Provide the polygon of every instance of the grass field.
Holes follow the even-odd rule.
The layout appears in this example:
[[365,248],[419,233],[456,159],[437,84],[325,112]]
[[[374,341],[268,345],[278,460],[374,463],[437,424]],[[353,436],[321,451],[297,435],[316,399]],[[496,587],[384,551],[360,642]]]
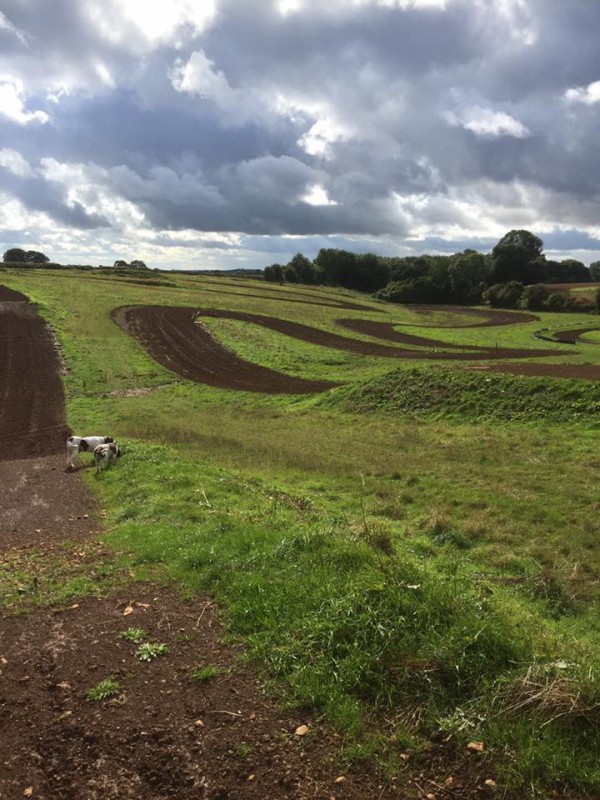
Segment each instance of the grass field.
[[[600,558],[598,403],[597,382],[515,378],[486,372],[465,372],[460,365],[362,356],[316,346],[240,321],[216,319],[209,325],[215,336],[246,359],[300,377],[338,381],[341,387],[316,396],[265,395],[213,389],[183,379],[154,362],[144,349],[112,322],[109,312],[120,305],[157,304],[246,311],[285,319],[340,333],[337,318],[376,319],[393,322],[400,331],[463,345],[555,350],[554,362],[600,364],[600,337],[586,333],[586,343],[568,347],[534,338],[539,329],[591,327],[597,316],[542,314],[539,321],[506,327],[452,328],[453,316],[442,312],[424,317],[411,309],[382,305],[357,294],[318,288],[265,286],[255,281],[151,273],[157,286],[97,273],[2,270],[0,282],[28,294],[57,333],[68,368],[65,378],[69,424],[78,432],[109,432],[126,446],[119,467],[90,482],[107,512],[107,540],[136,577],[175,580],[184,592],[210,591],[225,610],[231,631],[291,703],[313,705],[345,733],[348,757],[376,756],[391,770],[402,751],[425,752],[432,730],[451,734],[461,748],[473,739],[483,741],[508,796],[549,796],[549,791],[600,794],[599,592]],[[343,301],[363,305],[365,309],[339,307]]]

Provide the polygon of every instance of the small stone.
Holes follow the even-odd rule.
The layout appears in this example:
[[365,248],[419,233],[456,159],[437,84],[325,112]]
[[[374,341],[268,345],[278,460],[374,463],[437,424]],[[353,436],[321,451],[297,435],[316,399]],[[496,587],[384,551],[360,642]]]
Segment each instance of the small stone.
[[307,725],[300,725],[295,731],[295,735],[299,736],[303,736],[307,733],[308,733],[309,729]]
[[194,723],[195,726],[198,727],[203,727],[204,725],[204,724],[203,720],[199,719],[197,719]]
[[467,749],[472,752],[483,752],[485,748],[485,746],[483,742],[479,742],[473,741],[467,745]]
[[486,786],[493,789],[497,787],[497,783],[492,779],[486,779],[484,783],[485,783]]
[[346,777],[342,775],[342,776],[337,777],[334,782],[334,783],[339,784],[346,782]]

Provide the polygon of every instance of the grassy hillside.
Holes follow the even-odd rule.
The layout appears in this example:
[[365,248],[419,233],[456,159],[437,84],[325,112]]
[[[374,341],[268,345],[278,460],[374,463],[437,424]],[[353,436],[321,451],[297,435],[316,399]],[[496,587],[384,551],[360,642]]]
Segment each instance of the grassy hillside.
[[392,775],[405,768],[399,754],[410,751],[415,770],[428,759],[432,740],[445,740],[444,755],[456,769],[469,767],[468,742],[485,742],[484,769],[509,796],[600,793],[600,719],[598,590],[600,575],[596,382],[514,378],[485,371],[465,372],[461,365],[363,356],[308,344],[245,322],[217,319],[208,323],[215,336],[246,359],[296,376],[337,381],[343,386],[320,396],[272,396],[212,389],[180,378],[154,362],[142,347],[111,321],[110,310],[123,305],[156,304],[250,311],[361,338],[335,324],[340,317],[394,322],[397,330],[462,345],[556,350],[555,363],[600,363],[600,339],[587,333],[586,343],[568,347],[535,339],[533,333],[545,327],[590,327],[597,317],[543,314],[539,321],[505,327],[450,327],[473,320],[442,311],[424,316],[413,309],[385,306],[352,293],[302,287],[265,286],[257,281],[152,274],[153,285],[110,274],[3,270],[0,282],[28,294],[57,332],[69,370],[65,378],[69,421],[76,432],[111,432],[127,449],[117,468],[90,482],[107,511],[108,540],[137,578],[173,579],[187,592],[210,590],[225,610],[230,628],[291,703],[315,705],[344,732],[348,758],[379,757]]

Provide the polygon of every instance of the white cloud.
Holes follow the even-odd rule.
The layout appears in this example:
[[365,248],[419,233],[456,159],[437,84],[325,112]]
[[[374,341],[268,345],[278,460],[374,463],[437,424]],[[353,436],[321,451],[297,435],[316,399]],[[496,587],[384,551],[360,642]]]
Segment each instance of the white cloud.
[[12,174],[18,177],[32,177],[35,173],[28,161],[18,152],[13,149],[8,148],[4,148],[0,150],[0,166],[7,170]]
[[326,191],[321,185],[315,184],[309,190],[301,199],[306,204],[314,206],[328,206],[337,205],[336,201],[330,199]]
[[44,124],[49,121],[49,116],[44,112],[40,110],[30,112],[26,110],[25,106],[23,82],[17,78],[5,78],[0,80],[0,113],[13,121],[23,125],[33,122]]
[[2,11],[0,11],[0,30],[5,30],[13,34],[22,44],[27,45],[26,39],[22,32],[17,29],[10,21]]
[[596,81],[584,86],[569,89],[565,92],[564,96],[567,101],[572,102],[582,103],[586,105],[592,105],[600,102],[600,81]]
[[144,224],[145,218],[143,213],[136,204],[120,196],[110,185],[110,172],[93,164],[63,163],[51,158],[42,158],[40,172],[47,180],[60,185],[64,188],[66,203],[71,208],[79,206],[90,216],[96,215],[105,219],[117,229],[133,229]]
[[443,115],[447,122],[454,126],[459,126],[471,131],[477,135],[485,137],[491,137],[510,136],[518,138],[524,138],[531,135],[527,127],[506,112],[489,109],[479,106],[475,106],[464,110],[447,112]]
[[347,136],[347,131],[342,126],[330,119],[320,119],[312,126],[308,132],[301,137],[298,143],[308,154],[317,156],[326,157],[330,155],[331,145]]
[[207,58],[203,51],[195,51],[187,62],[177,61],[171,73],[171,80],[174,88],[178,91],[198,95],[203,98],[213,100],[223,106],[229,106],[234,102],[235,92],[229,84],[223,72],[216,70],[214,62]]
[[214,18],[216,10],[216,0],[173,0],[149,4],[147,0],[105,0],[101,3],[88,3],[86,11],[103,38],[110,42],[122,44],[133,34],[137,35],[137,46],[145,49],[169,42],[177,44],[181,36],[187,33],[197,35],[205,31]]

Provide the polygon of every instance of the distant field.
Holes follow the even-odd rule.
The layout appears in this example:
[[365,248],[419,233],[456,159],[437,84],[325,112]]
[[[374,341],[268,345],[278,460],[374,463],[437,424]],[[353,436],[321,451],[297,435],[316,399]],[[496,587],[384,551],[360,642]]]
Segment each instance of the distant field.
[[[126,448],[118,468],[91,483],[107,509],[107,540],[138,577],[161,575],[190,591],[209,590],[223,607],[232,634],[243,638],[250,654],[289,691],[289,701],[316,707],[348,735],[348,758],[378,757],[394,770],[405,748],[426,757],[434,729],[451,738],[456,768],[468,768],[468,741],[485,741],[487,766],[511,798],[556,790],[573,797],[600,792],[599,669],[600,518],[598,514],[600,334],[589,330],[600,318],[586,314],[541,314],[494,317],[488,310],[388,306],[356,293],[316,287],[267,285],[255,280],[152,273],[148,279],[103,273],[0,270],[0,283],[28,295],[57,334],[68,369],[64,379],[69,424],[75,432],[110,431]],[[115,320],[115,309],[162,308],[161,331],[154,311]],[[571,345],[556,340],[557,331],[587,330]],[[261,392],[260,375],[278,375],[277,391]],[[254,384],[232,389],[243,370],[250,370]],[[220,380],[202,379],[202,368]],[[552,378],[570,371],[574,379]]]

